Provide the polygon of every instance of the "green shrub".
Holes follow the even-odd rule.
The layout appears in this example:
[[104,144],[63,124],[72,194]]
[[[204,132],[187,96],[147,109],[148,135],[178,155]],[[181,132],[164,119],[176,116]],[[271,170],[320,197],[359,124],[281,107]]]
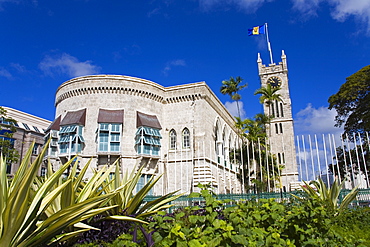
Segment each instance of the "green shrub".
[[[179,209],[173,213],[161,212],[149,219],[150,223],[145,227],[147,232],[155,231],[152,236],[156,246],[184,246],[197,247],[205,246],[209,247],[216,246],[320,246],[361,246],[362,240],[347,237],[339,231],[334,230],[337,218],[333,216],[332,211],[324,207],[321,202],[310,198],[298,200],[294,199],[283,202],[278,202],[273,199],[242,201],[231,207],[229,201],[219,201],[212,192],[204,188],[200,193],[193,193],[192,196],[201,197],[199,205]],[[149,246],[143,238],[143,234],[139,234],[137,238],[139,241],[133,242],[133,235],[125,234],[116,239],[116,243],[125,243],[124,246]]]
[[335,218],[333,228],[336,233],[342,236],[348,242],[353,242],[359,244],[358,246],[370,246],[370,234],[369,236],[370,228],[370,208],[354,208],[356,209],[351,209],[344,212],[339,216]]

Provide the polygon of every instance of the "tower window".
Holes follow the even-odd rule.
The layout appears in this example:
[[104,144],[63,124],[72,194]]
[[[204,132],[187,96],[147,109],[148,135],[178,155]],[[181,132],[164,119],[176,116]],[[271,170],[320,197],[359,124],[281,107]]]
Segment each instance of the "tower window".
[[278,101],[275,101],[276,111],[276,117],[279,117],[280,113],[279,115],[279,106]]
[[274,117],[275,117],[274,104],[275,103],[271,103],[270,108],[272,112],[271,111],[271,116]]
[[284,117],[283,104],[284,103],[280,103],[281,117]]
[[278,124],[280,125],[280,133],[283,133],[282,123]]

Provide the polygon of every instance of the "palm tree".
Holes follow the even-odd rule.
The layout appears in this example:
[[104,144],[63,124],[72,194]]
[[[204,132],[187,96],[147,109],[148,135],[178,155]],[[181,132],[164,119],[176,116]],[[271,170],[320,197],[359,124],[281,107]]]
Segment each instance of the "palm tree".
[[[277,166],[276,157],[266,152],[267,147],[266,142],[267,135],[266,132],[266,127],[270,119],[267,115],[261,113],[254,115],[254,118],[249,118],[242,120],[236,116],[236,121],[235,125],[239,130],[241,138],[243,138],[243,143],[242,147],[243,148],[235,151],[238,162],[247,161],[248,163],[247,167],[242,166],[242,173],[240,177],[244,186],[244,181],[248,181],[246,189],[251,189],[249,181],[255,184],[257,191],[266,191],[270,186],[270,181],[269,177],[279,177],[278,172],[279,167]],[[275,184],[276,180],[275,178],[272,183]],[[243,154],[242,149],[247,151]],[[256,178],[251,178],[253,174]],[[260,180],[255,179],[259,176]],[[244,140],[248,140],[246,143]]]
[[237,102],[241,99],[241,95],[238,92],[244,88],[248,86],[246,85],[248,84],[240,85],[243,80],[242,78],[238,76],[234,79],[233,77],[230,77],[230,80],[226,80],[222,81],[222,85],[223,84],[220,89],[220,92],[225,95],[229,95],[231,98],[231,99],[236,101],[237,105],[238,112],[238,116],[239,118],[241,117],[240,114],[239,103]]
[[273,116],[271,116],[271,107],[274,101],[283,101],[280,94],[276,93],[282,88],[278,87],[273,87],[269,84],[268,83],[266,87],[261,87],[261,88],[256,90],[254,94],[255,95],[259,94],[261,95],[259,99],[261,104],[265,104],[268,109],[268,115],[270,118],[268,122],[269,124],[269,132],[270,132],[269,136],[271,136],[271,130],[270,125],[271,121],[270,121]]

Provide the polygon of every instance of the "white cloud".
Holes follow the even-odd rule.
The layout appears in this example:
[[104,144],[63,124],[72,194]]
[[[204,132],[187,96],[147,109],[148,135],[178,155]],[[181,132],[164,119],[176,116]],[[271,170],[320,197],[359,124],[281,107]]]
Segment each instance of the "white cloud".
[[39,67],[45,74],[52,75],[55,73],[60,74],[66,74],[71,77],[75,77],[79,76],[95,74],[99,73],[100,67],[93,65],[91,61],[88,60],[84,62],[80,62],[77,58],[65,53],[53,57],[48,55],[44,57],[44,59],[40,62]]
[[[301,13],[303,18],[306,18],[318,15],[318,11],[323,4],[328,5],[331,9],[331,15],[333,19],[343,22],[350,17],[354,17],[359,23],[365,24],[365,28],[370,35],[370,0],[291,0],[293,5],[293,9]],[[252,13],[259,9],[262,5],[268,2],[275,1],[273,0],[199,0],[200,7],[204,10],[208,11],[217,8],[228,8],[231,6],[235,6],[240,9],[248,12]]]
[[332,14],[333,18],[339,21],[345,21],[348,17],[352,15],[356,18],[363,22],[367,23],[368,27],[369,30],[370,28],[370,1],[368,0],[350,0],[352,1],[344,0],[330,0],[335,4],[335,8]]
[[[226,103],[225,101],[225,106],[228,111],[229,111],[232,116],[237,117],[239,116],[238,112],[238,108],[236,100],[231,102],[227,101]],[[244,106],[242,101],[240,101],[238,102],[239,106],[241,119],[244,119],[246,117],[246,113],[244,109]]]
[[25,73],[27,72],[27,68],[26,70],[25,66],[23,66],[17,63],[11,63],[10,66],[18,72],[21,73]]
[[12,79],[12,76],[10,72],[4,68],[0,67],[0,77],[4,77],[8,79]]
[[334,121],[336,114],[337,114],[335,110],[330,110],[325,107],[313,108],[311,104],[308,104],[306,108],[300,111],[296,114],[295,121],[295,129],[297,134],[320,134],[329,133],[333,134],[342,133],[344,129],[334,127],[335,121]]
[[163,72],[164,75],[167,76],[169,71],[174,67],[182,66],[186,66],[186,64],[185,60],[180,59],[176,59],[166,63],[166,65],[162,72]]
[[300,12],[306,16],[315,16],[317,15],[317,11],[321,2],[323,2],[323,0],[292,0],[293,4],[293,9],[294,9]]
[[317,16],[317,11],[322,3],[326,3],[333,7],[331,11],[331,15],[335,20],[343,22],[348,18],[352,16],[361,23],[365,23],[366,27],[368,33],[370,33],[370,0],[350,0],[352,1],[346,0],[292,0],[293,4],[293,9],[294,9],[302,13],[307,17],[312,16]]
[[233,6],[237,6],[238,8],[248,12],[255,12],[258,8],[262,6],[263,3],[271,1],[272,0],[199,0],[199,3],[202,9],[207,10],[220,6],[221,7]]

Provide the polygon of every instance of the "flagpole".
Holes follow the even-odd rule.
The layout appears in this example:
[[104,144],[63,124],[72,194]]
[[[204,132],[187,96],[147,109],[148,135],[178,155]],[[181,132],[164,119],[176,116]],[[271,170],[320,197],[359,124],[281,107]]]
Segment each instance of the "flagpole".
[[266,23],[265,22],[266,36],[268,48],[270,54],[270,58],[271,64],[273,64],[273,60],[271,46],[269,39],[268,30],[268,24]]

